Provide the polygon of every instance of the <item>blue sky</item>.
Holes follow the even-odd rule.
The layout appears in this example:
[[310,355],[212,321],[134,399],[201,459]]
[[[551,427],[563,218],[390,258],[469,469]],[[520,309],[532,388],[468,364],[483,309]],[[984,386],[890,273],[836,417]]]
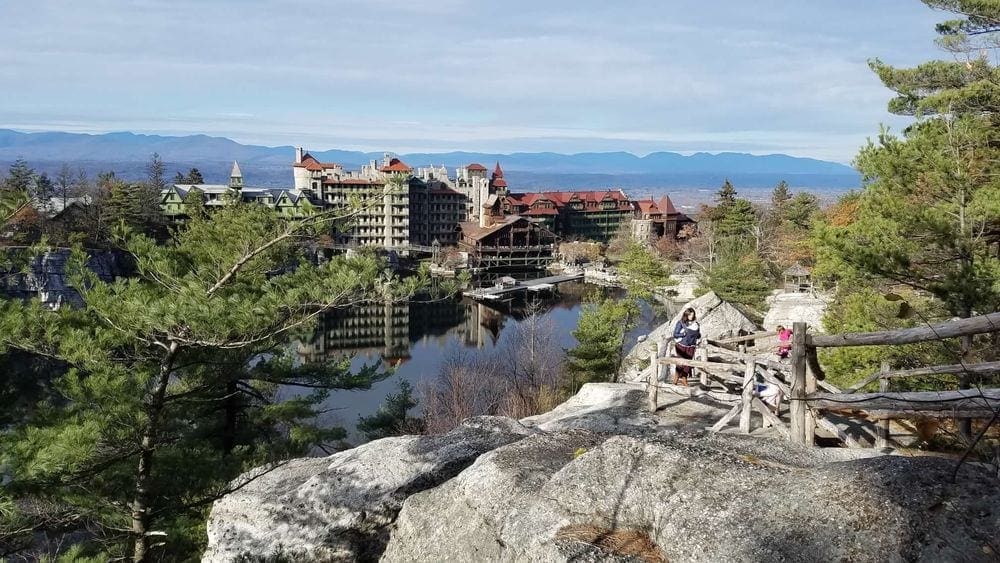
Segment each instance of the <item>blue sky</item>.
[[890,95],[866,66],[872,56],[903,66],[946,56],[934,46],[933,24],[948,17],[914,0],[769,1],[765,0],[635,1],[310,0],[5,0],[0,3],[0,127],[26,131],[55,130],[82,132],[128,131],[167,134],[205,133],[256,144],[395,151],[627,151],[642,154],[658,150],[776,152],[848,162],[882,122],[897,130],[907,122],[884,111]]

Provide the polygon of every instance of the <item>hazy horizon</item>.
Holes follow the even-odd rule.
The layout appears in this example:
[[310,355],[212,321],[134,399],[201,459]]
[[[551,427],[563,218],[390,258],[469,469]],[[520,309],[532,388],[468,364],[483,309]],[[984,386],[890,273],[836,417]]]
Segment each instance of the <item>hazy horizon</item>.
[[[0,127],[24,131],[111,132],[176,135],[201,133],[264,146],[334,147],[343,150],[411,152],[628,152],[642,156],[651,152],[781,154],[847,163],[883,123],[898,131],[911,120],[888,114],[885,105],[891,94],[866,66],[871,57],[904,66],[945,55],[935,47],[933,24],[948,17],[917,3],[792,3],[776,1],[707,3],[681,0],[666,4],[643,0],[626,8],[599,2],[513,2],[500,5],[472,0],[442,0],[416,3],[399,0],[344,0],[334,9],[320,0],[300,0],[294,4],[263,0],[250,4],[228,0],[142,0],[125,5],[109,0],[78,4],[41,0],[0,3]],[[303,25],[318,24],[317,33],[299,33]]]

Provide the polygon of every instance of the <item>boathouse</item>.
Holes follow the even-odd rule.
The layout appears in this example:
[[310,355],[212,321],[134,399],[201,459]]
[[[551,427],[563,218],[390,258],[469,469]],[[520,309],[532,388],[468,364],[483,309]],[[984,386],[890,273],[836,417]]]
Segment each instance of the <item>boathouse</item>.
[[470,267],[482,270],[500,270],[507,269],[544,268],[552,262],[558,241],[558,237],[544,226],[520,216],[506,216],[492,225],[485,226],[472,222],[460,223],[461,237],[459,243],[460,250],[468,254]]

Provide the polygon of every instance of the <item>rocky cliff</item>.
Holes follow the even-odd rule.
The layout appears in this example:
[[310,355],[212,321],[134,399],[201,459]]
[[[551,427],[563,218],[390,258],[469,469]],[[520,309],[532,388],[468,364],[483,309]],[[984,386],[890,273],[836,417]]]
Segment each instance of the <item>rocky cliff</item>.
[[591,384],[551,413],[518,421],[496,417],[474,418],[446,435],[387,438],[324,458],[301,459],[245,476],[262,475],[240,490],[215,502],[208,527],[209,545],[204,561],[266,560],[361,561],[813,561],[820,560],[887,561],[996,560],[1000,534],[1000,486],[984,469],[963,467],[958,485],[948,483],[952,461],[926,457],[883,456],[872,450],[806,448],[763,438],[707,433],[702,429],[724,411],[726,406],[686,397],[666,397],[655,415],[644,410],[645,395],[639,385]]
[[[8,249],[0,255],[0,290],[8,297],[20,299],[39,298],[42,302],[51,307],[64,305],[82,306],[81,295],[68,283],[65,268],[69,254],[69,250],[56,250],[24,260],[18,255],[21,251]],[[131,267],[123,254],[107,251],[94,251],[89,254],[88,267],[104,281],[111,281],[117,277],[128,275]]]

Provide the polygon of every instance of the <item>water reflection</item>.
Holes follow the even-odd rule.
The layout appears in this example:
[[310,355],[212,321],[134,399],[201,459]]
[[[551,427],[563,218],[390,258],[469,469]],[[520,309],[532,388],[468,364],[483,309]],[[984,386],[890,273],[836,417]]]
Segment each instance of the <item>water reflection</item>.
[[[323,408],[331,410],[324,418],[324,423],[344,427],[352,432],[359,416],[373,413],[388,393],[395,392],[400,378],[408,380],[419,390],[421,380],[435,376],[449,353],[457,349],[488,350],[502,344],[524,318],[529,308],[539,308],[544,322],[551,323],[555,347],[568,349],[576,344],[571,333],[576,327],[581,305],[587,293],[599,289],[580,282],[561,284],[557,294],[533,304],[523,300],[485,305],[465,298],[428,302],[370,304],[329,313],[320,321],[310,341],[296,343],[298,354],[306,361],[331,361],[351,356],[353,369],[378,361],[395,369],[395,374],[366,391],[346,391],[333,393]],[[639,325],[626,341],[633,343],[636,335],[648,332],[649,328],[658,324],[666,313],[645,307]]]

